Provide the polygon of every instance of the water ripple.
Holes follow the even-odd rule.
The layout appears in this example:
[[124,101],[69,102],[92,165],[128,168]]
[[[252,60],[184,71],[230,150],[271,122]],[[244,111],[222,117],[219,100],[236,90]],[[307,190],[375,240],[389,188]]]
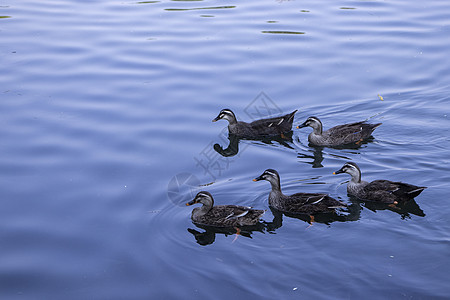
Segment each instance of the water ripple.
[[[0,275],[2,296],[9,299],[22,298],[137,298],[257,298],[326,297],[360,299],[372,294],[379,298],[391,298],[400,294],[413,298],[445,298],[449,293],[447,278],[449,213],[446,202],[449,178],[449,67],[448,62],[449,4],[434,0],[423,3],[375,1],[320,2],[314,1],[252,1],[239,4],[215,1],[118,1],[81,4],[75,1],[42,1],[38,4],[27,0],[0,5],[2,43],[0,53],[3,71],[0,80],[0,126],[1,256]],[[231,107],[241,120],[250,121],[246,114],[262,91],[283,113],[296,109],[295,126],[313,114],[321,118],[325,127],[362,120],[384,123],[374,132],[374,139],[356,149],[312,148],[306,141],[310,129],[294,130],[292,141],[239,141],[239,152],[227,158],[217,153],[213,144],[227,145],[225,122],[210,123],[222,108]],[[300,218],[283,216],[281,227],[268,207],[269,183],[251,181],[269,167],[280,171],[284,192],[325,192],[352,205],[356,216],[343,221],[308,223]],[[403,214],[350,201],[345,189],[348,178],[331,175],[345,160],[356,161],[363,170],[363,178],[400,180],[429,187],[415,200],[425,216]],[[203,233],[190,220],[191,209],[182,204],[201,188],[212,192],[218,204],[240,204],[268,210],[263,219],[273,227],[236,236],[233,232]],[[197,179],[193,186],[181,186],[176,199],[170,198],[170,181],[182,173]]]

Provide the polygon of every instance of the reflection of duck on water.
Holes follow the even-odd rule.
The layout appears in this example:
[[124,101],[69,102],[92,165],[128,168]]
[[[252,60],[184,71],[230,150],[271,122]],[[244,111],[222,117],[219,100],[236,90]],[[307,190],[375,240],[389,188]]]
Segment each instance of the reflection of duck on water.
[[308,151],[312,152],[312,155],[298,153],[297,157],[302,159],[304,158],[313,159],[313,161],[312,162],[308,162],[306,163],[311,164],[313,168],[319,168],[323,167],[322,162],[324,160],[323,153],[323,147],[313,147],[313,149]]
[[216,143],[213,147],[216,152],[225,157],[229,157],[234,156],[239,153],[239,142],[240,140],[236,135],[230,134],[228,136],[229,143],[228,147],[224,149],[222,146]]
[[[237,155],[239,151],[239,141],[244,138],[240,138],[232,133],[228,135],[229,144],[227,148],[223,148],[220,144],[214,144],[213,149],[221,155],[225,157],[229,157]],[[272,144],[273,140],[284,146],[288,148],[293,149],[293,147],[288,143],[292,141],[292,136],[293,132],[292,131],[285,133],[283,137],[279,136],[264,137],[256,139],[251,140],[257,140],[262,142],[266,144]],[[247,137],[246,140],[250,140]]]
[[350,222],[359,220],[360,218],[361,207],[357,204],[352,203],[343,211],[338,212],[318,213],[313,215],[302,213],[292,213],[282,212],[272,207],[270,209],[274,217],[272,222],[264,222],[268,232],[272,232],[281,227],[282,227],[283,215],[287,217],[301,220],[311,225],[314,223],[318,223],[323,224],[330,226],[333,222]]
[[425,217],[425,214],[414,199],[395,205],[370,201],[364,201],[360,200],[354,196],[350,196],[349,198],[352,203],[352,205],[360,207],[360,209],[363,207],[372,211],[375,212],[379,210],[389,210],[393,212],[398,213],[401,217],[401,219],[410,219],[412,214],[421,217]]
[[256,225],[237,228],[224,227],[224,228],[208,226],[198,224],[194,224],[199,228],[204,230],[203,232],[190,228],[187,229],[189,233],[191,233],[195,238],[198,244],[203,246],[211,244],[215,242],[216,236],[218,234],[222,234],[226,236],[232,235],[236,235],[233,241],[236,240],[238,235],[243,237],[252,238],[253,232],[264,232],[265,225],[262,223],[257,223]]

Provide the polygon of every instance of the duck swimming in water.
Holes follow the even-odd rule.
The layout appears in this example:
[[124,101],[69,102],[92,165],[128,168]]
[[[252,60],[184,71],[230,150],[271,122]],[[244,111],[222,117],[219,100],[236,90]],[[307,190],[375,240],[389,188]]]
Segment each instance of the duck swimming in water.
[[191,218],[193,222],[198,224],[217,227],[228,227],[251,226],[258,224],[260,219],[265,211],[253,209],[249,207],[233,205],[220,205],[214,206],[214,201],[212,195],[206,191],[201,191],[196,195],[194,199],[186,204],[188,206],[199,203],[204,204],[200,207],[194,208],[192,212]]
[[335,208],[345,208],[347,205],[323,193],[298,193],[291,195],[284,195],[281,190],[279,173],[275,170],[271,169],[267,169],[258,177],[252,180],[256,181],[265,180],[270,182],[272,189],[269,195],[269,205],[279,211],[287,213],[298,213],[309,214],[335,212]]
[[361,181],[361,171],[357,164],[353,162],[347,162],[337,171],[333,172],[333,174],[347,173],[352,176],[347,186],[347,193],[363,200],[375,201],[381,203],[394,204],[403,203],[419,195],[427,187],[421,187],[401,182],[395,182],[387,180],[376,180],[371,182]]
[[240,138],[251,139],[255,139],[273,136],[282,135],[292,130],[292,125],[295,113],[298,111],[296,110],[289,114],[282,116],[273,118],[263,119],[258,120],[248,123],[241,121],[237,121],[235,114],[229,109],[222,109],[217,117],[211,121],[215,122],[221,119],[225,119],[229,122],[228,129],[230,134],[233,134]]
[[335,126],[325,131],[323,131],[322,123],[318,117],[309,117],[305,122],[297,127],[298,129],[309,126],[313,128],[313,132],[309,134],[308,139],[309,143],[316,146],[339,146],[351,144],[358,144],[369,137],[376,128],[383,123],[370,124],[365,122],[365,121]]

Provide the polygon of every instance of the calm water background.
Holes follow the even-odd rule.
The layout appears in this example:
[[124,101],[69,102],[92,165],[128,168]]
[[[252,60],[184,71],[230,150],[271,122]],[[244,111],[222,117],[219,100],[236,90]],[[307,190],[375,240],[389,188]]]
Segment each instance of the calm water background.
[[[449,297],[450,241],[449,157],[450,54],[450,4],[446,1],[245,1],[165,1],[92,3],[83,1],[2,1],[0,7],[0,66],[0,299],[248,299],[299,299],[436,299]],[[429,187],[416,200],[418,207],[409,212],[371,209],[360,203],[352,203],[358,212],[343,221],[309,224],[299,219],[284,217],[281,228],[253,232],[250,237],[219,233],[195,236],[190,232],[204,232],[190,222],[191,209],[182,205],[202,188],[214,194],[217,204],[236,203],[267,209],[268,183],[250,181],[268,167],[278,169],[285,193],[303,191],[326,192],[350,204],[345,188],[348,175],[331,176],[348,159],[360,164],[365,180],[387,178]],[[358,149],[313,149],[305,142],[310,129],[294,130],[293,140],[287,144],[241,141],[239,154],[225,159],[212,149],[214,143],[228,146],[222,135],[226,122],[210,122],[225,107],[232,108],[240,119],[249,120],[257,115],[299,109],[295,121],[296,126],[311,114],[320,117],[327,128],[341,123],[364,120],[384,123],[374,133],[375,139]],[[272,222],[273,214],[268,210],[263,219]]]

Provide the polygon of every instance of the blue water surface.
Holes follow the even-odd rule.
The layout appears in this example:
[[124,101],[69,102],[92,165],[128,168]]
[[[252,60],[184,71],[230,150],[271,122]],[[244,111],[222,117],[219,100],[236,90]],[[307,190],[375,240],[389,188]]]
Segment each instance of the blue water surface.
[[[274,1],[99,1],[4,1],[0,5],[0,155],[0,299],[425,299],[449,298],[450,208],[448,193],[450,178],[450,60],[450,4],[446,1]],[[225,157],[215,150],[228,148],[226,121],[210,122],[222,108],[231,108],[242,121],[298,110],[293,125],[299,125],[309,116],[319,116],[326,127],[357,121],[382,122],[371,140],[354,149],[315,148],[308,145],[309,128],[294,130],[291,141],[239,141],[239,151]],[[276,226],[267,201],[269,183],[251,181],[269,167],[279,170],[284,193],[324,192],[352,206],[352,212],[337,219],[310,223],[286,215]],[[201,229],[190,221],[191,208],[184,205],[200,190],[211,191],[217,204],[239,204],[267,210],[263,218],[270,228],[238,234]],[[348,198],[346,190],[347,175],[331,175],[347,161],[358,162],[365,180],[388,179],[429,187],[404,210],[377,207]]]

